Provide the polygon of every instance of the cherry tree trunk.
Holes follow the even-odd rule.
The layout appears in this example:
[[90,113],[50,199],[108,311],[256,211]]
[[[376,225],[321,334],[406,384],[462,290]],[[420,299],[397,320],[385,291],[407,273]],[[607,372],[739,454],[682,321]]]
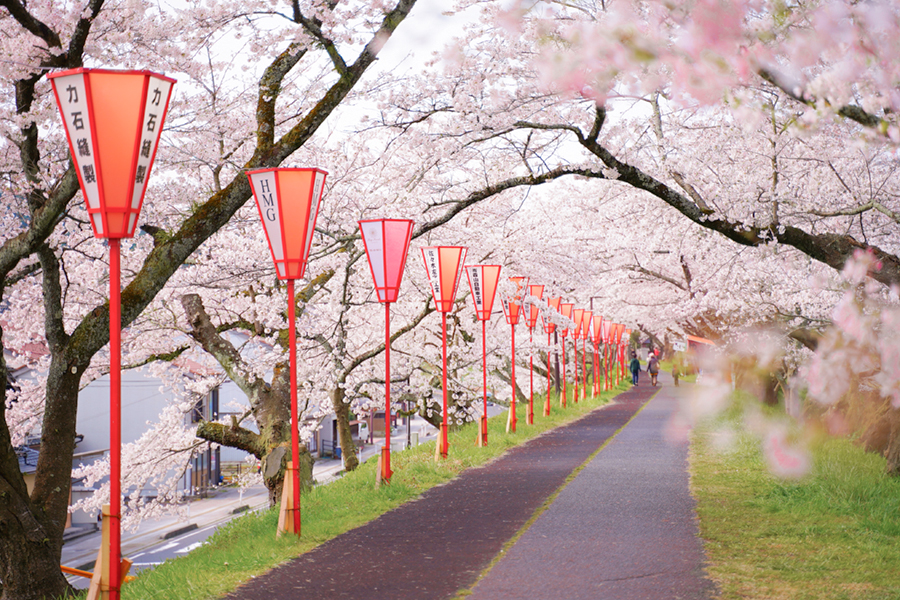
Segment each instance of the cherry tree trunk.
[[332,401],[332,405],[336,418],[339,442],[343,458],[344,467],[346,471],[352,471],[356,469],[359,464],[356,446],[352,438],[352,432],[350,426],[350,414],[349,405],[344,401],[345,395],[344,389],[340,387],[335,387],[330,392],[330,396]]
[[900,410],[896,409],[889,409],[886,419],[890,424],[890,434],[885,455],[887,461],[886,470],[888,474],[895,477],[900,476]]
[[[1,600],[25,600],[60,597],[72,589],[60,571],[62,536],[67,518],[74,446],[78,384],[83,368],[69,365],[55,355],[49,372],[47,394],[56,401],[46,404],[41,449],[34,489],[29,496],[15,454],[0,456],[0,579],[2,583]],[[10,435],[5,418],[0,418],[0,448],[11,448]],[[6,382],[4,363],[1,370],[4,389]]]

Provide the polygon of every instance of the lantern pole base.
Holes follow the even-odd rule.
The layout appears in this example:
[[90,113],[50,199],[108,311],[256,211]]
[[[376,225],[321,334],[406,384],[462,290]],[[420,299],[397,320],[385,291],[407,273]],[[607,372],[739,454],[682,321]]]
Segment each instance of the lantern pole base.
[[382,483],[390,483],[390,480],[393,473],[390,466],[390,449],[387,445],[382,447],[379,465],[380,463],[380,477]]
[[488,444],[488,418],[486,414],[480,417],[479,422],[479,434],[477,439],[477,443],[478,447],[486,447]]
[[276,537],[280,537],[284,533],[289,533],[301,536],[300,501],[300,497],[295,498],[292,482],[295,476],[294,461],[289,461],[285,470],[285,474],[277,527]]
[[446,428],[445,424],[441,423],[438,429],[438,435],[436,440],[435,453],[435,461],[437,462],[448,457],[448,450],[446,446],[450,445],[446,441]]
[[[110,504],[104,504],[101,511],[101,546],[98,552],[90,585],[85,600],[118,600],[121,591],[112,589],[110,583],[110,541],[113,524]],[[120,565],[120,571],[119,582],[125,582],[132,563],[130,560],[122,558]]]
[[510,405],[506,429],[506,433],[515,433],[516,431],[517,418],[516,413],[516,404],[514,399]]

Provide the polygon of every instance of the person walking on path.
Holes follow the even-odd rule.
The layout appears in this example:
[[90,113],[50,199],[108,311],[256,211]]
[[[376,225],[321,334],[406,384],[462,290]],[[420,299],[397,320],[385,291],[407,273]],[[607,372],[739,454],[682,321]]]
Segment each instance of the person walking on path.
[[632,359],[630,362],[629,366],[632,376],[632,381],[633,385],[638,385],[639,376],[640,370],[640,363],[636,355],[632,355]]
[[659,370],[659,361],[656,355],[651,353],[648,362],[648,366],[647,370],[650,375],[651,385],[655,387],[657,385],[657,381]]

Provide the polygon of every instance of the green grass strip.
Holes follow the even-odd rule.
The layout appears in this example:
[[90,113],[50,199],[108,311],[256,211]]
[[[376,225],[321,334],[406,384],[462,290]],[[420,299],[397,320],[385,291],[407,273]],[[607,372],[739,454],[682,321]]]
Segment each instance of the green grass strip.
[[810,474],[798,481],[784,481],[770,474],[757,440],[743,433],[724,452],[713,445],[715,430],[711,424],[694,431],[690,457],[692,491],[697,500],[701,532],[710,562],[709,575],[720,585],[722,600],[742,599],[841,600],[900,600],[900,480],[885,476],[885,459],[862,451],[847,440],[820,439],[812,444],[812,468]]
[[434,441],[409,450],[392,453],[391,461],[394,472],[390,485],[375,487],[376,461],[370,460],[333,483],[316,487],[302,496],[302,537],[286,536],[276,539],[277,509],[248,514],[233,520],[219,529],[205,544],[183,557],[166,561],[152,570],[145,571],[121,589],[124,600],[206,600],[219,597],[237,588],[240,584],[349,530],[360,526],[404,503],[417,498],[428,489],[447,482],[466,469],[483,465],[514,447],[544,432],[568,423],[605,404],[614,396],[631,387],[623,383],[621,387],[561,409],[556,398],[552,399],[550,417],[543,417],[544,396],[535,399],[535,425],[525,425],[525,405],[517,403],[517,433],[505,433],[507,412],[489,419],[489,446],[481,448],[476,446],[477,422],[449,433],[449,457],[439,462],[434,461]]

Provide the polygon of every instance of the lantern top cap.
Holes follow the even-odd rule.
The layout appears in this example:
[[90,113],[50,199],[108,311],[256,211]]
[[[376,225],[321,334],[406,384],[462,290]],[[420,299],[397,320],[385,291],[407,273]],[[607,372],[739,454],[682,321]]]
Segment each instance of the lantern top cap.
[[48,79],[78,74],[89,73],[115,74],[147,75],[161,78],[172,83],[177,81],[173,78],[160,73],[148,70],[126,69],[89,68],[81,67],[73,69],[70,69],[52,72],[47,75]]
[[266,168],[247,170],[244,172],[248,175],[269,172],[274,172],[278,171],[285,172],[293,171],[304,172],[314,172],[312,171],[323,173],[327,175],[329,173],[322,168],[316,167],[272,167]]
[[[370,219],[361,219],[357,221],[358,223],[379,222],[405,222],[414,223],[414,220],[410,219],[396,218],[374,218]],[[321,171],[321,169],[315,168],[308,170],[316,170]]]

